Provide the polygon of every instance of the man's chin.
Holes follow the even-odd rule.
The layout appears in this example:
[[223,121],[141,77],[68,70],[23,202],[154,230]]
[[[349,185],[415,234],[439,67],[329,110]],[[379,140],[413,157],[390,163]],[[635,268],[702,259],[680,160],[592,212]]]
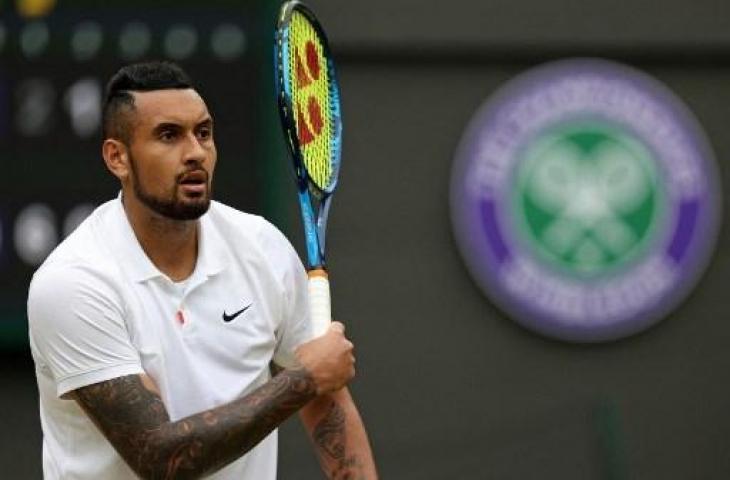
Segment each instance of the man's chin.
[[190,198],[182,199],[172,202],[163,202],[148,198],[143,198],[142,201],[149,209],[162,216],[172,220],[183,221],[196,220],[206,213],[210,206],[210,199],[206,197],[204,198],[192,199]]
[[199,218],[207,212],[210,206],[210,199],[206,197],[207,198],[193,199],[187,199],[176,204],[171,212],[170,218],[178,220],[195,220]]
[[133,190],[137,199],[149,209],[159,215],[168,219],[181,221],[198,219],[208,211],[211,201],[211,191],[210,184],[177,184],[169,197],[153,195],[141,186],[133,169],[132,173],[134,177]]

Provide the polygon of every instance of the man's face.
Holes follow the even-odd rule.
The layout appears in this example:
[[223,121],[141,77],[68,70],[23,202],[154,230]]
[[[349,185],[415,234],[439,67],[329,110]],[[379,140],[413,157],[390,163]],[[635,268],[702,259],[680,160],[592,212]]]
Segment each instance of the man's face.
[[204,101],[194,89],[169,89],[147,92],[135,92],[135,109],[131,114],[131,138],[128,146],[131,175],[129,179],[134,195],[145,205],[156,213],[175,220],[190,220],[198,218],[206,212],[210,205],[212,178],[217,156],[213,135],[213,123]]

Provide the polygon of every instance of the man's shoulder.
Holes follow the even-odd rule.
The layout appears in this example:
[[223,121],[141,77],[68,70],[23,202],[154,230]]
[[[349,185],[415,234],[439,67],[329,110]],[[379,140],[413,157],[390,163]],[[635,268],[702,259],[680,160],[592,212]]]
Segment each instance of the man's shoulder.
[[66,255],[57,255],[53,258],[49,258],[34,274],[29,285],[27,301],[29,324],[31,328],[49,320],[49,316],[37,312],[53,312],[54,319],[64,311],[74,310],[80,303],[88,303],[88,298],[95,298],[108,304],[110,302],[119,303],[122,296],[123,283],[117,273],[117,267],[109,260],[98,256],[94,259],[73,253]]
[[104,240],[103,223],[114,214],[112,200],[98,207],[72,232],[56,247],[37,270],[33,277],[34,281],[47,277],[54,277],[72,274],[79,271],[98,272],[99,276],[109,271],[114,264],[116,258],[110,254],[108,240]]
[[288,239],[277,227],[262,216],[244,212],[218,202],[212,202],[209,217],[215,226],[218,233],[229,242],[232,248],[240,251],[252,249],[260,253],[267,262],[280,263],[285,258],[297,255]]
[[262,221],[266,221],[261,216],[243,211],[218,201],[213,200],[210,205],[209,216],[213,217],[215,221],[241,222],[255,224]]
[[218,229],[229,230],[239,239],[246,237],[258,243],[272,235],[281,235],[278,229],[270,222],[262,216],[242,211],[217,201],[213,201],[211,204],[209,219],[215,224]]

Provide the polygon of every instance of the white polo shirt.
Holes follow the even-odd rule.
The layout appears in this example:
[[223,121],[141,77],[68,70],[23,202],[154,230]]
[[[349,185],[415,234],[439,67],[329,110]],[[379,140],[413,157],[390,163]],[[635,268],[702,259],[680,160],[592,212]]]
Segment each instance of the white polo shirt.
[[[48,258],[34,275],[29,291],[28,310],[31,350],[35,360],[43,434],[43,466],[45,479],[135,479],[135,475],[75,401],[62,398],[64,394],[77,388],[125,375],[146,373],[156,382],[172,421],[233,401],[269,380],[269,362],[273,361],[284,368],[295,365],[294,348],[313,337],[308,315],[306,277],[302,264],[286,238],[266,220],[214,202],[199,223],[199,253],[195,269],[183,287],[174,283],[154,266],[140,246],[127,219],[119,197],[97,208]],[[249,453],[210,477],[216,479],[275,480],[276,474],[277,437],[275,431]]]

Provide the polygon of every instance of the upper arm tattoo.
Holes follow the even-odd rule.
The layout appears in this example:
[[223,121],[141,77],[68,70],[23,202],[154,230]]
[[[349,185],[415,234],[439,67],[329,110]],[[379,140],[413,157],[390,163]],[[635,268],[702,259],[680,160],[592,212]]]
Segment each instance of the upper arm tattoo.
[[118,435],[130,428],[137,429],[153,429],[170,420],[169,416],[161,399],[157,393],[145,386],[140,375],[130,375],[80,388],[75,391],[75,398],[82,407],[92,418],[107,436],[112,435]]
[[139,375],[122,377],[75,390],[75,398],[114,447],[135,472],[143,478],[160,479],[179,479],[196,478],[216,471],[239,457],[252,448],[289,416],[314,397],[316,390],[311,376],[304,370],[285,370],[251,393],[230,403],[171,423],[160,396],[144,385]]
[[81,388],[75,391],[75,398],[82,408],[129,465],[139,474],[144,477],[150,477],[152,472],[145,471],[152,467],[150,462],[152,439],[162,426],[169,422],[169,415],[159,395],[145,386],[140,375],[131,375],[113,379]]

